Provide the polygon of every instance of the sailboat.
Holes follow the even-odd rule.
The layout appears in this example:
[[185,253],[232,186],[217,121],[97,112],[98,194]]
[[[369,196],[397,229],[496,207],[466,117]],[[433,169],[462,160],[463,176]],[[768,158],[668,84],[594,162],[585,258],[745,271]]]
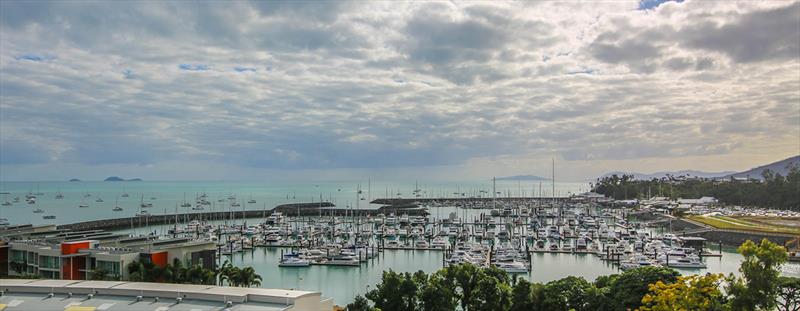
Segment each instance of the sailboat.
[[257,201],[252,198],[252,192],[250,195],[250,199],[246,202],[249,204],[255,204],[256,202]]
[[3,201],[2,206],[11,206],[12,204],[13,203],[9,202],[7,198],[8,194],[6,194],[8,193],[4,194],[4,203]]
[[147,208],[152,207],[152,203],[145,203],[143,199],[143,194],[141,197],[140,207],[143,208]]
[[123,209],[118,205],[118,201],[119,200],[115,201],[115,208],[114,206],[113,211],[118,212],[118,211],[122,211]]
[[96,200],[97,203],[101,203],[105,201],[100,197],[98,195],[98,198]]
[[186,195],[184,192],[183,204],[182,202],[181,207],[191,207],[191,204],[187,202],[186,201]]
[[38,207],[38,206],[37,204],[37,208],[33,210],[33,213],[37,214],[44,213],[44,209],[43,211],[42,209]]
[[138,216],[149,216],[150,214],[148,211],[143,209],[144,208],[149,206],[146,206],[150,203],[144,203],[143,198],[143,194],[142,196],[142,201],[141,201],[139,210],[141,210],[135,215]]
[[87,204],[82,200],[78,207],[81,208],[87,208],[90,206]]
[[55,196],[55,199],[63,199],[64,197],[64,196],[59,190]]
[[127,198],[128,196],[129,198],[129,195],[126,191],[125,193],[125,189],[123,187],[123,194],[122,192],[121,197]]

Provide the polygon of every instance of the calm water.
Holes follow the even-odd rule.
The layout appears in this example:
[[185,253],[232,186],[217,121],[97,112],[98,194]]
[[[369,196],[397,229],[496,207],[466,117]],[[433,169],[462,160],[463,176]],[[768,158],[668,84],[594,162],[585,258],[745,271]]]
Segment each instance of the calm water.
[[[306,268],[286,268],[278,267],[281,250],[277,248],[258,248],[252,251],[248,251],[227,257],[236,265],[252,265],[263,278],[262,287],[274,288],[299,289],[319,291],[326,297],[332,297],[336,304],[343,305],[349,303],[358,294],[362,295],[380,281],[382,271],[390,269],[400,272],[415,272],[419,270],[431,273],[441,269],[443,252],[435,251],[386,250],[377,257],[358,267],[313,266]],[[576,255],[570,254],[533,254],[532,259],[533,267],[531,273],[518,275],[537,282],[547,282],[573,275],[592,280],[599,276],[622,272],[612,264],[602,261],[597,256],[585,254]],[[736,273],[742,257],[732,248],[724,248],[722,257],[705,258],[708,269],[678,269],[683,274],[696,274],[708,272],[719,273]],[[784,275],[800,276],[800,264],[791,264],[784,267]]]
[[[361,181],[290,183],[251,182],[0,182],[0,193],[10,193],[0,195],[0,202],[13,201],[14,197],[20,197],[20,203],[0,207],[0,217],[6,218],[13,224],[61,224],[92,220],[132,216],[138,212],[140,201],[153,203],[150,214],[174,213],[177,208],[181,213],[193,211],[178,207],[185,200],[193,204],[196,194],[206,193],[213,205],[203,211],[229,210],[229,204],[216,202],[233,194],[242,206],[236,209],[258,210],[269,209],[283,203],[331,201],[339,207],[378,208],[367,203],[372,199],[388,196],[410,198],[416,182],[386,182],[365,180]],[[492,183],[488,180],[484,182],[457,182],[417,183],[423,197],[457,196],[453,193],[465,196],[492,196]],[[539,194],[539,182],[527,182],[497,181],[497,190],[501,195],[530,196],[532,192]],[[589,184],[579,183],[555,183],[556,195],[586,191]],[[36,204],[25,204],[25,193],[41,193]],[[550,183],[542,182],[541,193],[545,196],[551,196],[553,187]],[[55,215],[56,220],[43,220],[42,215]],[[35,214],[31,212],[38,207],[44,210],[45,214]],[[112,211],[116,203],[124,210],[119,212]],[[357,191],[360,184],[363,200],[359,200]],[[65,198],[55,199],[56,193],[61,193]],[[82,203],[88,204],[89,208],[77,208]],[[121,197],[122,193],[129,193],[129,198]],[[251,199],[257,200],[255,204],[246,203]],[[99,196],[104,202],[95,202]]]
[[[192,203],[197,193],[206,192],[214,207],[205,211],[229,209],[216,202],[234,193],[244,208],[251,210],[268,209],[279,204],[295,202],[318,202],[321,198],[343,207],[376,208],[377,206],[366,207],[368,200],[388,195],[396,197],[398,192],[404,197],[410,197],[415,187],[415,182],[370,182],[356,182],[292,183],[222,182],[0,182],[0,192],[11,192],[0,197],[0,201],[11,201],[18,195],[22,201],[9,207],[0,207],[0,217],[6,218],[13,224],[71,223],[81,221],[131,216],[136,213],[141,199],[153,203],[150,214],[173,213],[184,199]],[[228,257],[234,264],[254,267],[263,278],[263,287],[321,291],[325,297],[332,297],[340,306],[349,303],[355,295],[362,294],[379,282],[383,270],[391,269],[402,272],[414,272],[420,270],[430,273],[442,268],[442,251],[428,251],[388,250],[359,267],[314,266],[306,268],[279,268],[280,248],[257,248]],[[579,276],[592,280],[601,275],[619,273],[617,268],[592,255],[552,254],[532,254],[532,273],[524,275],[532,281],[546,282],[572,275]],[[488,181],[456,183],[418,183],[423,196],[454,196],[454,192],[466,196],[491,195],[492,183]],[[681,270],[684,273],[702,273],[707,272],[736,273],[741,257],[728,247],[721,258],[706,258],[708,269]],[[539,195],[539,182],[508,182],[497,182],[497,191],[504,195]],[[449,207],[431,209],[431,217],[441,219],[453,211],[465,219],[486,211],[457,209]],[[556,183],[556,194],[585,192],[589,185],[578,183]],[[23,196],[29,192],[42,192],[36,205],[25,204]],[[790,264],[783,269],[786,275],[800,276],[800,264]],[[153,226],[149,229],[137,228],[135,232],[157,231],[165,233],[167,226]],[[552,186],[544,181],[541,194],[550,197]],[[41,215],[56,215],[57,219],[50,221],[43,220]],[[116,200],[125,211],[112,212]],[[359,183],[365,200],[359,200],[357,194]],[[60,191],[65,198],[57,201],[54,195]],[[44,214],[31,213],[37,207],[44,209]],[[81,202],[89,204],[90,208],[77,208]],[[119,197],[124,192],[129,193],[128,199]],[[94,202],[98,196],[104,199],[103,203]],[[257,204],[245,203],[252,197]]]

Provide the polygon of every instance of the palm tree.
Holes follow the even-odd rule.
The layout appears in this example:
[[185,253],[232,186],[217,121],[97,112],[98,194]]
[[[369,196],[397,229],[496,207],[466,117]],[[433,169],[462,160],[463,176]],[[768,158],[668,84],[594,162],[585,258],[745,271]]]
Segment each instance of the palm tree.
[[207,269],[203,269],[203,283],[201,284],[210,285],[216,285],[216,281],[218,274],[215,270]]
[[192,284],[202,284],[204,280],[204,269],[198,264],[193,265],[185,271],[185,280]]
[[241,282],[240,285],[244,287],[260,286],[262,279],[260,275],[256,273],[252,267],[246,267],[239,272],[239,278]]
[[235,286],[236,279],[235,275],[238,273],[235,273],[235,269],[238,270],[238,268],[233,266],[230,262],[226,260],[223,264],[218,270],[219,278],[219,285],[223,285],[226,280],[229,286]]
[[164,270],[165,274],[164,281],[172,283],[185,283],[187,279],[186,276],[186,268],[184,268],[182,262],[177,258],[175,258],[172,265],[167,265]]
[[90,280],[105,280],[109,278],[109,274],[107,270],[100,268],[99,269],[95,269],[91,274]]
[[144,272],[145,268],[143,263],[139,261],[132,261],[126,266],[129,276],[129,280],[135,282],[140,282],[145,281]]

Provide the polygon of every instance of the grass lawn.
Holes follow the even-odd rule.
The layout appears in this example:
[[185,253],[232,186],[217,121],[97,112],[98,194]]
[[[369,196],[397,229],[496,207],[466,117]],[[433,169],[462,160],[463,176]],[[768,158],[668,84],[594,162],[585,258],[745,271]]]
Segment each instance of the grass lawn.
[[695,215],[687,217],[690,219],[720,229],[727,229],[751,231],[777,233],[782,233],[800,235],[800,229],[795,227],[791,227],[761,223],[751,222],[745,219],[723,216],[714,216],[710,217]]

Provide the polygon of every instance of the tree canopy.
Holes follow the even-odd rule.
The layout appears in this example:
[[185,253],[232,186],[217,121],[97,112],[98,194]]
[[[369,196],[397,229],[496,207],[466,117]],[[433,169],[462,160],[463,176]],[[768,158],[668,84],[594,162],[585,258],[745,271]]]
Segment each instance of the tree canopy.
[[[620,274],[598,277],[593,283],[581,277],[571,276],[546,283],[532,283],[523,278],[512,278],[503,271],[494,267],[483,268],[468,264],[449,266],[429,275],[421,271],[415,273],[387,271],[383,274],[381,282],[366,294],[366,299],[359,297],[351,304],[347,306],[347,310],[424,310],[428,311],[461,310],[548,310],[605,311],[628,310],[656,311],[665,310],[771,310],[777,307],[781,310],[799,311],[800,281],[796,278],[781,278],[778,271],[787,256],[784,248],[765,240],[758,244],[748,241],[738,249],[744,258],[740,268],[742,278],[715,274],[680,276],[674,269],[659,267],[643,267],[629,270]],[[720,286],[727,283],[728,287],[723,291]]]
[[633,175],[612,175],[598,179],[593,186],[593,191],[617,199],[648,198],[648,195],[669,197],[673,199],[682,198],[699,198],[703,196],[709,196],[717,198],[721,203],[733,205],[751,206],[795,210],[800,210],[800,168],[792,167],[786,177],[768,170],[763,171],[761,182],[743,182],[732,180],[723,181],[708,179],[680,179],[670,176],[661,179],[641,180],[635,179]]

